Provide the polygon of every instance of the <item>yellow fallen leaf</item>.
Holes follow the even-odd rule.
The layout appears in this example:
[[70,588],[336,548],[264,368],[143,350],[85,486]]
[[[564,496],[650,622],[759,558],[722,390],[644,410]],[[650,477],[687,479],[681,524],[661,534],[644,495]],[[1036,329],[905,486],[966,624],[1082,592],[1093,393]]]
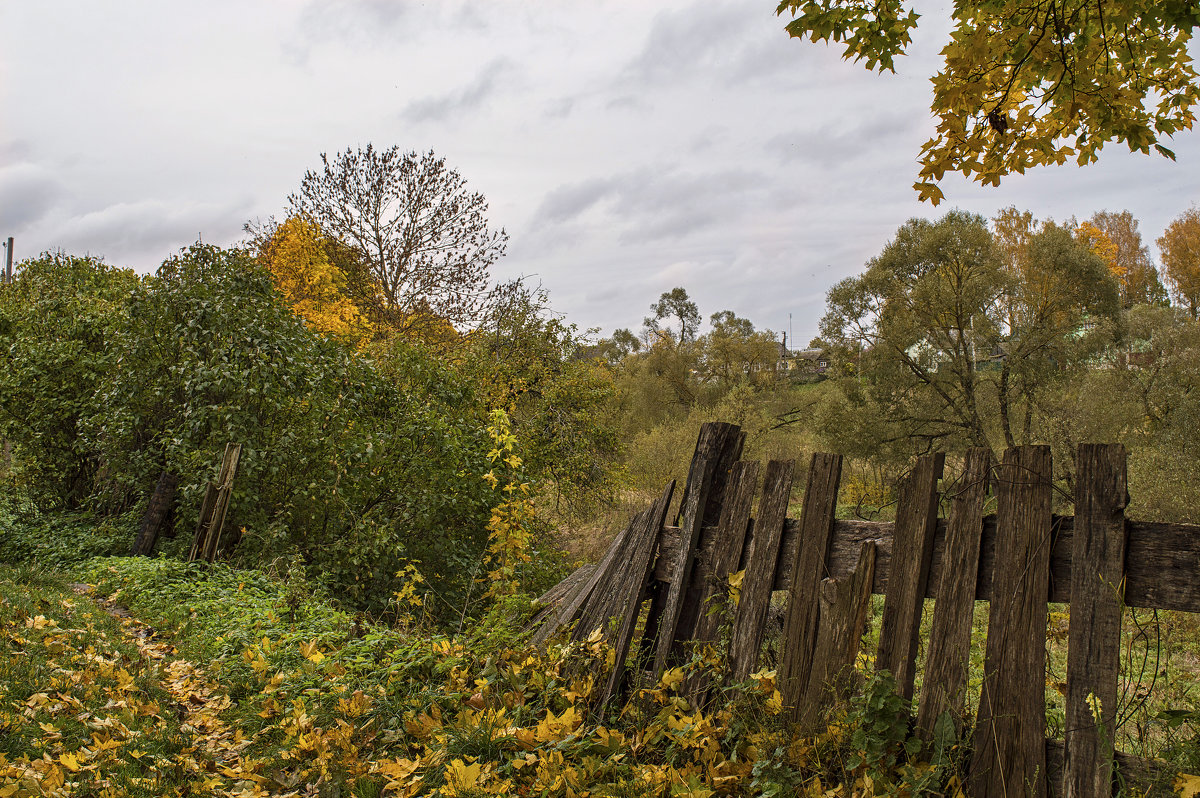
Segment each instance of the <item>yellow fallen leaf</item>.
[[482,767],[479,763],[468,764],[460,759],[455,759],[447,766],[445,776],[447,785],[453,788],[452,795],[457,795],[463,792],[474,789],[479,783]]
[[1200,798],[1200,776],[1183,773],[1179,773],[1176,778],[1173,785],[1175,790],[1181,798]]
[[59,758],[59,763],[72,772],[77,772],[80,766],[77,758],[73,755],[69,753],[64,753]]

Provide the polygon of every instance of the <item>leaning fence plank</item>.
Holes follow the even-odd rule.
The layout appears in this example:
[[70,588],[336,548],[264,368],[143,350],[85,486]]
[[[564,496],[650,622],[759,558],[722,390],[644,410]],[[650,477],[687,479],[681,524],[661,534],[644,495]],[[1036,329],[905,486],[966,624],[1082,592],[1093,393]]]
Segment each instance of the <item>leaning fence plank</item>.
[[682,612],[685,599],[691,583],[695,553],[704,521],[704,514],[710,489],[723,452],[727,448],[730,437],[736,438],[740,431],[735,425],[712,422],[702,426],[689,472],[680,522],[681,534],[672,569],[673,576],[663,603],[662,616],[658,618],[653,671],[656,678],[665,670],[675,642],[677,628]]
[[130,551],[132,556],[149,555],[153,549],[163,524],[171,510],[179,480],[177,475],[164,470],[158,480],[145,512],[137,535]]
[[973,798],[997,798],[1019,795],[1043,798],[1047,793],[1044,696],[1041,687],[1045,677],[1045,643],[1052,520],[1051,511],[1051,454],[1048,446],[1026,446],[1006,451],[997,479],[998,520],[994,577],[982,690],[974,736],[974,755],[969,772]]
[[642,532],[652,509],[648,508],[634,516],[608,568],[602,573],[591,594],[580,608],[571,639],[577,641],[587,639],[596,629],[603,629],[616,611],[622,585],[626,584],[629,577],[628,569],[639,548],[644,544]]
[[614,659],[612,669],[598,704],[597,712],[602,713],[610,700],[620,692],[626,658],[634,635],[640,611],[650,583],[657,547],[657,541],[665,520],[676,482],[671,481],[655,504],[646,513],[642,524],[634,534],[635,543],[631,548],[633,557],[627,570],[629,581],[620,609],[619,625],[614,644]]
[[536,645],[542,644],[557,632],[577,618],[581,609],[592,594],[597,584],[603,579],[615,560],[619,552],[624,546],[625,540],[629,533],[628,525],[613,540],[601,561],[592,572],[588,579],[563,600],[555,613],[530,639]]
[[[842,459],[841,455],[817,453],[811,457],[798,532],[799,544],[790,578],[790,590],[784,625],[784,654],[780,667],[780,687],[784,705],[789,708],[793,721],[800,720],[803,708],[801,702],[816,653],[822,580],[827,576],[826,562],[836,516],[837,496],[840,482]],[[872,571],[874,560],[874,547],[871,548]]]
[[990,473],[990,454],[988,449],[980,447],[968,450],[961,484],[953,497],[943,557],[954,567],[943,567],[937,591],[916,727],[925,740],[931,739],[934,726],[940,716],[948,711],[958,731],[963,727],[964,698],[967,685],[971,633],[983,527],[983,515]]
[[219,492],[217,485],[210,481],[207,485],[202,501],[196,527],[194,533],[192,546],[189,551],[188,562],[193,562],[201,556],[204,550],[213,512]]
[[1078,447],[1066,703],[1066,723],[1063,795],[1067,798],[1095,798],[1112,795],[1112,772],[1119,669],[1125,549],[1124,509],[1127,503],[1126,454],[1123,445],[1082,445]]
[[734,682],[746,679],[755,668],[761,646],[764,624],[769,607],[781,536],[791,493],[795,462],[789,461],[771,461],[767,466],[762,497],[743,579],[730,642],[728,664],[730,676]]
[[[737,426],[727,424],[717,428],[718,436],[715,448],[715,461],[704,504],[697,518],[701,529],[697,544],[697,555],[705,538],[704,531],[715,532],[715,528],[704,526],[718,521],[726,501],[733,466],[739,460],[746,436]],[[709,582],[702,562],[698,559],[694,562],[692,575],[687,585],[675,627],[672,654],[681,654],[685,642],[696,639],[696,629],[705,610],[704,603]],[[681,502],[681,519],[687,507],[686,502]]]
[[937,486],[943,472],[944,453],[922,455],[900,487],[892,562],[880,631],[880,638],[875,665],[876,669],[888,671],[894,676],[899,694],[907,700],[913,696],[920,626],[937,522],[938,497]]
[[712,605],[714,599],[725,595],[729,588],[728,577],[738,570],[750,521],[754,496],[757,486],[759,463],[755,461],[735,463],[731,471],[725,502],[721,509],[720,520],[713,534],[713,546],[707,554],[704,570],[706,576],[700,602],[701,609],[694,636],[697,641],[710,642],[716,639],[721,620]]
[[219,494],[214,505],[203,556],[206,561],[211,562],[215,561],[224,528],[226,516],[232,496],[233,483],[236,477],[242,448],[241,444],[229,443],[226,448],[221,471],[218,477]]
[[798,712],[794,713],[802,733],[814,733],[819,730],[819,724],[828,708],[847,695],[852,685],[852,673],[869,612],[876,546],[873,542],[862,543],[859,561],[852,576],[839,580],[827,578],[821,581],[819,614],[814,656],[803,693],[797,702]]

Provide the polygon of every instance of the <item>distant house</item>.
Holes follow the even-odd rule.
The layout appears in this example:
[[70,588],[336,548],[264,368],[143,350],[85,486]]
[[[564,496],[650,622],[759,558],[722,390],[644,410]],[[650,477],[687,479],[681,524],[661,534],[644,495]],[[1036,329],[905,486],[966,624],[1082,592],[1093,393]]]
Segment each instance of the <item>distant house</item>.
[[797,350],[789,350],[786,346],[786,334],[779,346],[779,353],[776,371],[787,373],[798,378],[810,375],[824,375],[830,366],[830,360],[826,350],[819,348],[812,348]]

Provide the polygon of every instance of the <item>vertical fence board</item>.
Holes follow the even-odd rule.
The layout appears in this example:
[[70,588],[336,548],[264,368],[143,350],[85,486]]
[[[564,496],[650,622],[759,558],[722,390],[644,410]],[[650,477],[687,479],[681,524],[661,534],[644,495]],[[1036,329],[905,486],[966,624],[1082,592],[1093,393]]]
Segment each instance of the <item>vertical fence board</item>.
[[[701,533],[697,540],[697,554],[704,537],[705,525],[717,523],[728,498],[728,491],[732,484],[732,469],[740,458],[746,435],[737,426],[727,424],[719,427],[715,450],[715,462],[703,505],[696,521]],[[700,562],[694,562],[692,576],[687,584],[676,622],[672,650],[675,654],[681,653],[684,643],[697,638],[696,629],[705,610],[704,601],[709,580],[701,573]],[[681,519],[686,508],[686,501],[681,503]]]
[[612,669],[598,704],[597,712],[602,713],[609,702],[620,691],[626,658],[631,645],[640,612],[652,576],[657,544],[676,483],[671,481],[655,504],[646,513],[643,522],[632,537],[637,541],[631,548],[634,554],[628,569],[627,592],[619,609],[619,625],[614,644],[614,660]]
[[989,449],[979,447],[968,450],[961,486],[952,501],[940,580],[937,591],[916,727],[927,741],[931,739],[934,725],[943,712],[949,711],[958,731],[963,728],[964,698],[967,685],[971,633],[983,527],[983,515],[991,466]]
[[769,606],[784,523],[790,497],[795,463],[790,461],[772,461],[767,465],[762,499],[755,525],[749,558],[743,579],[729,649],[729,672],[734,682],[746,679],[756,666],[763,635],[763,628]]
[[800,699],[806,688],[816,651],[819,614],[820,585],[827,572],[826,561],[834,526],[842,463],[841,455],[816,453],[811,458],[799,527],[799,546],[791,575],[789,599],[784,625],[784,654],[780,669],[780,684],[784,705],[788,707],[793,721],[800,720],[802,709]]
[[1066,723],[1063,795],[1067,798],[1095,798],[1112,795],[1112,769],[1117,702],[1126,538],[1124,511],[1127,502],[1126,453],[1123,445],[1081,445],[1078,449],[1073,545],[1066,704]]
[[699,642],[712,642],[717,638],[721,617],[710,611],[712,602],[716,597],[726,595],[728,590],[728,577],[738,570],[749,525],[759,469],[759,462],[739,462],[732,468],[724,503],[705,570],[706,578],[700,602],[700,614],[693,637]]
[[870,607],[871,585],[873,580],[876,548],[874,542],[866,542],[861,545],[860,557],[852,576],[838,580],[827,578],[821,581],[820,608],[814,655],[804,691],[797,702],[795,716],[803,733],[815,733],[826,710],[837,701],[845,698],[852,684],[852,674]]
[[997,479],[998,517],[996,558],[985,660],[985,671],[976,727],[970,777],[973,798],[1004,798],[1023,794],[1040,798],[1047,795],[1044,694],[1046,624],[1048,607],[1051,535],[1051,454],[1047,446],[1025,446],[1006,451]]
[[890,671],[895,678],[898,690],[902,697],[910,700],[913,696],[919,633],[936,528],[938,503],[937,484],[943,472],[944,453],[922,455],[900,487],[892,560],[876,658],[876,669]]
[[675,559],[671,582],[663,602],[661,615],[657,620],[654,664],[653,671],[656,678],[665,670],[675,642],[677,628],[692,580],[695,553],[704,519],[710,490],[724,451],[728,448],[730,440],[737,441],[740,431],[735,425],[714,422],[702,425],[689,473],[681,513],[681,536]]

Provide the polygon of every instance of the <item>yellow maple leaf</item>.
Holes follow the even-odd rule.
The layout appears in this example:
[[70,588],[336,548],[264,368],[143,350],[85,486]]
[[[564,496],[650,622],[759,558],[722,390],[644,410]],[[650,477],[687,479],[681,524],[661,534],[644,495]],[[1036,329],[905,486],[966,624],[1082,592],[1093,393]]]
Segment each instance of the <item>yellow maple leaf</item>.
[[77,772],[80,767],[78,760],[73,754],[67,753],[63,753],[59,758],[59,763],[72,772]]
[[460,792],[475,789],[481,781],[482,765],[478,763],[468,764],[459,758],[450,762],[446,769],[445,776],[447,785],[450,789],[446,794],[451,795],[458,795]]
[[316,640],[300,643],[300,649],[301,653],[306,659],[315,663],[319,663],[325,658],[324,654],[320,651]]
[[1200,776],[1183,773],[1179,773],[1174,781],[1173,787],[1181,798],[1200,798]]

